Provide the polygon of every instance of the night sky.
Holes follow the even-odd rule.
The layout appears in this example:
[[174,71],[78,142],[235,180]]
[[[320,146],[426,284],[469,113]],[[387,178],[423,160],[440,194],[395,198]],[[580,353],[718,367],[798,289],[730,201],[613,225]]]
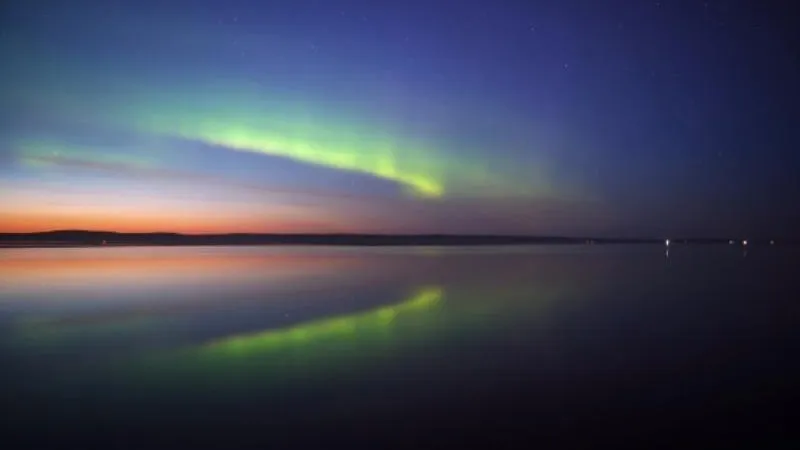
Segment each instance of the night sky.
[[90,0],[58,1],[13,0],[2,3],[0,54],[0,231],[83,229],[127,231],[238,232],[515,233],[633,237],[689,235],[704,236],[800,237],[800,56],[789,7],[778,9],[766,2],[635,0],[479,1],[134,0]]

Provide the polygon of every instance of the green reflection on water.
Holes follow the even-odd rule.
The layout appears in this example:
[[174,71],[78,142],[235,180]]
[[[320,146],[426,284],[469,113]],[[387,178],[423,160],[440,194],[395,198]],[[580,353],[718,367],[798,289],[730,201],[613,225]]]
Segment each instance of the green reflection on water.
[[127,360],[115,367],[117,373],[142,387],[153,386],[171,389],[188,389],[212,387],[218,393],[252,389],[255,384],[262,386],[266,383],[276,389],[283,384],[311,378],[316,374],[324,373],[326,377],[356,372],[364,365],[391,358],[393,348],[399,350],[410,341],[424,339],[428,331],[435,330],[436,314],[428,314],[436,309],[444,296],[444,289],[436,286],[420,287],[401,302],[365,311],[315,320],[281,328],[220,338],[196,345],[162,351],[152,351]]
[[399,304],[383,307],[365,312],[313,321],[286,328],[230,337],[215,341],[204,345],[202,350],[208,352],[240,355],[272,349],[279,347],[292,346],[318,340],[325,340],[349,335],[378,326],[389,326],[398,315],[416,311],[429,309],[439,302],[442,296],[442,289],[435,287],[425,287],[416,292],[411,298]]

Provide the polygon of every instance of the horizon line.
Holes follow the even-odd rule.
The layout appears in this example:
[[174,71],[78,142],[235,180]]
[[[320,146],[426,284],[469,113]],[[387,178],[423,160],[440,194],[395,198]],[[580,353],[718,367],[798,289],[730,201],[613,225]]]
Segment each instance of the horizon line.
[[649,236],[645,237],[602,237],[586,235],[528,234],[512,233],[446,233],[436,232],[414,233],[340,232],[207,232],[194,233],[167,231],[148,231],[122,232],[110,230],[84,229],[52,229],[54,230],[19,232],[6,232],[0,231],[0,235],[35,235],[61,233],[87,233],[124,235],[167,235],[193,237],[227,236],[298,237],[304,236],[323,237],[327,236],[380,237],[396,237],[405,238],[422,237],[465,238],[546,239],[607,241],[611,240],[634,241],[662,241],[669,240],[677,244],[683,241],[693,240],[718,241],[732,241],[740,243],[745,240],[758,241],[774,241],[778,239],[785,241],[795,241],[799,238],[779,237],[772,237],[768,238],[760,235],[753,238],[739,235],[734,237],[730,236],[717,237],[687,236],[669,237],[665,235],[660,237]]

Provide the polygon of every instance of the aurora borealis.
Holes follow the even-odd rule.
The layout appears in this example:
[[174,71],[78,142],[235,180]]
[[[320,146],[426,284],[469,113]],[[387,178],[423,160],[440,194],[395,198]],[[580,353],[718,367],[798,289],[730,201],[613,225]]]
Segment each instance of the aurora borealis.
[[778,13],[712,1],[692,7],[658,2],[589,4],[585,2],[431,2],[205,1],[13,1],[4,4],[0,54],[4,62],[0,83],[0,231],[20,232],[59,229],[97,229],[121,231],[233,232],[516,233],[637,237],[670,234],[731,234],[792,235],[800,223],[796,210],[797,135],[786,118],[797,114],[798,90],[785,90],[799,70]]

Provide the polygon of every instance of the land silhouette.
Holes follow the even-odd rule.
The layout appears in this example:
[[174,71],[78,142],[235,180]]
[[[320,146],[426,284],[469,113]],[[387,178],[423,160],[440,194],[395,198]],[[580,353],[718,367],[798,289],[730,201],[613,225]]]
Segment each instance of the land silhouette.
[[[44,232],[22,233],[0,233],[0,247],[53,247],[76,246],[194,246],[233,245],[319,245],[342,246],[477,246],[500,245],[565,244],[665,244],[664,238],[647,238],[637,239],[547,236],[505,235],[412,234],[264,234],[254,233],[186,234],[165,232],[143,233],[123,233],[108,231],[71,230],[57,230]],[[672,238],[669,245],[696,244],[716,244],[743,245],[742,238]],[[762,240],[748,240],[747,245],[774,245],[776,241]],[[793,241],[780,240],[781,245],[797,243]]]

